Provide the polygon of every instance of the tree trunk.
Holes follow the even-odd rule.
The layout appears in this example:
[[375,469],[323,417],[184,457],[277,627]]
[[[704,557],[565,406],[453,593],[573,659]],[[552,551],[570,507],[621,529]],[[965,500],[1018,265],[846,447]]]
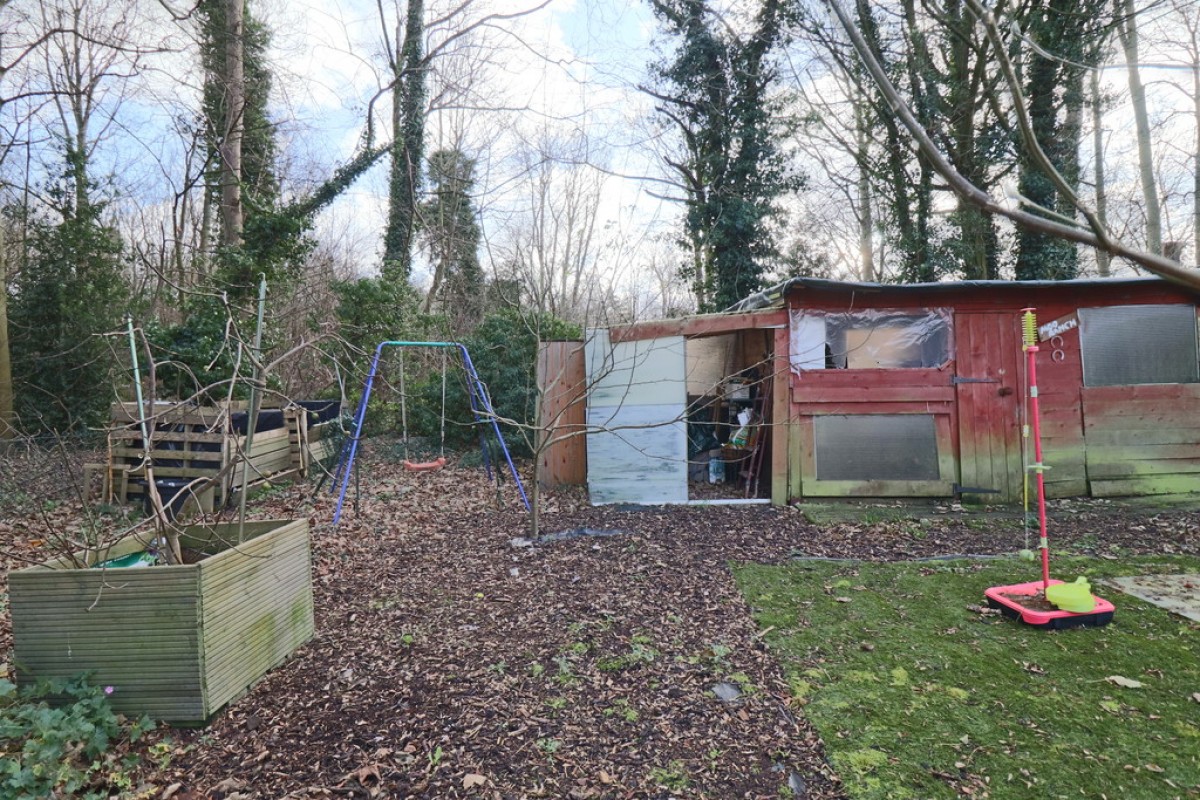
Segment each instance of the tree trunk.
[[1192,263],[1194,267],[1200,265],[1200,53],[1195,53],[1196,60],[1192,65],[1195,136],[1195,145],[1193,153],[1194,181],[1193,206],[1193,246]]
[[1126,58],[1131,99],[1135,117],[1141,183],[1145,205],[1147,250],[1156,255],[1162,255],[1161,216],[1152,151],[1145,89],[1140,76],[1139,63],[1139,45],[1136,19],[1132,0],[1115,0],[1117,6],[1118,32]]
[[[883,98],[874,100],[877,110],[876,118],[884,125],[887,156],[887,187],[892,196],[888,199],[897,233],[896,238],[901,244],[903,265],[902,269],[905,274],[914,273],[919,265],[907,243],[916,238],[909,192],[910,182],[906,167],[909,155],[895,118]],[[875,58],[881,62],[885,60],[877,23],[870,3],[865,0],[857,0],[855,6],[860,29],[868,47]]]
[[11,352],[8,333],[7,288],[7,245],[4,228],[0,225],[0,439],[12,438],[15,434],[14,390],[11,365]]
[[[1107,200],[1104,159],[1103,120],[1099,82],[1099,70],[1093,69],[1090,76],[1090,86],[1092,113],[1094,157],[1093,157],[1095,204],[1096,217],[1104,227],[1108,228],[1107,217]],[[1096,254],[1098,273],[1100,277],[1108,277],[1111,272],[1111,255],[1106,251],[1097,249]],[[1200,182],[1200,171],[1197,175]]]
[[244,216],[241,192],[245,96],[244,59],[244,0],[223,0],[225,7],[224,67],[222,79],[226,100],[226,115],[220,152],[221,162],[220,179],[221,189],[220,210],[222,227],[221,244],[227,247],[236,247],[242,243]]
[[424,145],[425,75],[423,44],[424,0],[408,0],[404,34],[399,52],[393,62],[392,119],[394,139],[389,184],[389,209],[384,239],[383,272],[397,279],[407,280],[411,274],[413,242]]
[[856,156],[858,175],[857,185],[860,258],[860,279],[865,282],[873,282],[877,280],[874,258],[874,224],[872,204],[873,200],[870,173],[868,167],[870,154],[869,147],[871,139],[867,123],[868,110],[865,106],[867,101],[863,97],[855,108],[857,151]]

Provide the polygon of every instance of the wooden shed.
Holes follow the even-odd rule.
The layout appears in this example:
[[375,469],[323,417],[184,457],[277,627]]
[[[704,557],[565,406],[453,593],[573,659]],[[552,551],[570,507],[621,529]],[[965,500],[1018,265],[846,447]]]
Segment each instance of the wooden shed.
[[[717,375],[722,385],[748,385],[760,432],[753,447],[769,478],[769,497],[776,504],[823,497],[963,497],[971,501],[1016,502],[1022,497],[1026,382],[1020,324],[1021,309],[1036,308],[1040,341],[1038,363],[1047,487],[1050,497],[1141,495],[1200,491],[1200,371],[1198,367],[1196,295],[1155,278],[1021,282],[1002,281],[888,285],[796,278],[743,302],[733,313],[591,331],[588,340],[588,478],[594,502],[688,502],[688,437],[697,420],[711,420],[711,402],[694,394],[696,374]],[[714,351],[703,340],[724,336],[734,344],[722,363],[703,365],[689,354]],[[724,444],[737,426],[724,423],[718,433]]]

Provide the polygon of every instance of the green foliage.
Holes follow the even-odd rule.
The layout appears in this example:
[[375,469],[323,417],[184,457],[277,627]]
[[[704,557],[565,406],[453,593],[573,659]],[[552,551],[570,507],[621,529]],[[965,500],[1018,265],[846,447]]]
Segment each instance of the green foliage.
[[[308,234],[311,226],[311,211],[290,206],[278,207],[279,185],[274,166],[278,155],[274,125],[268,114],[272,77],[267,58],[271,38],[270,31],[254,14],[248,1],[243,12],[243,59],[245,95],[240,123],[242,128],[241,197],[244,210],[243,245],[219,248],[215,254],[215,279],[235,304],[256,297],[260,273],[273,286],[293,277],[314,245]],[[229,36],[223,0],[201,0],[196,9],[202,36],[201,59],[205,77],[203,103],[209,170],[206,189],[213,203],[219,202],[221,175],[220,149],[229,126],[227,102],[228,89],[223,81],[226,44]]]
[[[580,328],[550,315],[514,309],[506,309],[487,315],[472,333],[463,339],[479,376],[487,388],[493,406],[499,417],[512,423],[501,422],[501,429],[511,452],[523,455],[531,454],[534,432],[530,427],[536,423],[536,360],[539,341],[581,338]],[[458,357],[452,357],[448,380],[446,405],[448,421],[446,435],[448,446],[466,449],[478,446],[479,429],[473,422],[464,374]],[[429,436],[437,435],[441,405],[441,372],[432,371],[426,381],[414,388],[419,400],[410,408],[410,430]],[[490,425],[486,425],[484,433],[490,433]]]
[[28,260],[18,276],[16,294],[9,308],[9,319],[17,414],[26,428],[59,431],[76,430],[105,423],[112,392],[114,361],[100,334],[119,329],[129,291],[123,277],[123,244],[116,230],[102,219],[106,204],[90,197],[98,188],[87,179],[83,157],[67,146],[65,174],[46,190],[52,215],[36,216],[28,222]]
[[[1030,578],[1029,566],[1015,559],[988,562],[854,563],[805,562],[782,566],[742,565],[734,575],[771,647],[783,665],[794,693],[818,732],[851,798],[953,798],[986,795],[997,800],[1022,800],[1029,797],[1176,797],[1179,787],[1200,784],[1200,749],[1196,749],[1195,690],[1200,683],[1193,623],[1127,596],[1120,596],[1113,625],[1056,632],[1036,630],[982,608],[984,589]],[[1119,560],[1057,558],[1059,578],[1087,574],[1094,582],[1119,575],[1191,573],[1200,568],[1197,558],[1151,556]]]
[[336,314],[342,339],[362,353],[361,359],[368,360],[379,343],[386,340],[420,339],[428,321],[420,315],[416,293],[406,282],[394,282],[385,277],[374,277],[334,282],[332,286],[338,302]]
[[656,785],[672,791],[683,791],[689,787],[690,782],[685,763],[679,760],[673,760],[665,767],[654,767],[649,771],[649,780]]
[[[160,397],[185,400],[200,392],[200,400],[215,400],[228,397],[229,383],[233,378],[238,356],[236,339],[228,334],[234,331],[231,320],[232,309],[223,302],[222,298],[212,294],[192,295],[185,305],[185,322],[167,327],[154,320],[145,325],[146,334],[151,344],[157,366],[156,373]],[[248,376],[252,370],[248,355],[244,353],[240,370],[242,377]],[[234,386],[234,397],[244,398],[249,388],[241,382]]]
[[127,768],[110,749],[123,736],[134,742],[154,724],[144,718],[127,727],[112,710],[104,688],[89,685],[82,676],[68,681],[42,681],[19,692],[11,682],[0,679],[0,784],[0,796],[14,800],[36,800],[52,797],[109,798],[109,788],[130,784]]
[[215,256],[215,279],[220,287],[235,303],[256,300],[258,287],[262,276],[273,286],[292,281],[296,276],[315,245],[315,241],[309,236],[312,222],[311,217],[295,212],[289,208],[275,209],[262,208],[256,213],[247,216],[244,227],[244,242],[240,246],[219,248]]
[[[275,172],[277,153],[274,124],[268,114],[270,94],[273,82],[267,59],[271,36],[265,25],[252,14],[251,2],[246,2],[243,14],[243,49],[245,96],[242,120],[242,186],[248,227],[257,208],[271,208],[278,194],[278,182]],[[220,161],[218,152],[227,127],[226,89],[221,80],[224,70],[225,47],[228,36],[224,0],[201,0],[196,7],[201,29],[201,59],[205,77],[203,101],[206,141],[212,171],[209,188],[218,192]]]
[[438,150],[429,157],[429,175],[433,195],[421,205],[421,233],[435,266],[434,289],[455,332],[467,331],[479,321],[485,297],[484,276],[478,255],[481,233],[471,193],[474,187],[475,160],[456,150]]
[[[1080,168],[1078,155],[1082,131],[1083,82],[1086,68],[1080,65],[1097,63],[1102,53],[1107,29],[1112,23],[1112,4],[1098,0],[1039,0],[1031,4],[1023,28],[1045,51],[1029,53],[1024,89],[1034,134],[1051,162],[1071,187],[1078,189]],[[1019,228],[1016,278],[1029,280],[1042,279],[1057,280],[1075,278],[1078,273],[1078,255],[1075,243]],[[1020,156],[1019,193],[1051,216],[1056,212],[1070,218],[1075,215],[1074,205],[1064,196],[1060,196],[1049,177],[1036,164],[1027,147]],[[1043,213],[1033,206],[1033,213]]]
[[791,124],[782,101],[771,92],[778,74],[770,59],[773,50],[785,44],[787,24],[794,14],[793,5],[782,0],[762,0],[750,36],[732,34],[708,0],[651,0],[653,11],[677,46],[673,56],[655,66],[659,87],[652,92],[663,118],[678,129],[685,144],[682,158],[668,162],[677,173],[686,197],[685,234],[680,243],[690,254],[682,272],[690,280],[701,311],[721,310],[762,288],[766,264],[778,255],[771,224],[778,212],[777,199],[801,186],[803,181],[789,170],[787,159],[779,144]]
[[393,62],[394,78],[392,101],[398,112],[393,114],[394,121],[392,159],[389,177],[389,205],[384,237],[383,274],[392,280],[407,281],[411,273],[412,243],[416,223],[417,199],[421,186],[424,146],[427,66],[423,47],[424,29],[424,0],[407,0],[405,32],[399,55]]

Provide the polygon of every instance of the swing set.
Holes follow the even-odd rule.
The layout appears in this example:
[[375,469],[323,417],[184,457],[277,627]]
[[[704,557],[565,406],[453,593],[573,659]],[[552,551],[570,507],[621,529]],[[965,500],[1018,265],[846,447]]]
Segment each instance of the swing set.
[[388,348],[404,349],[433,348],[442,350],[442,371],[440,433],[440,456],[435,460],[424,462],[413,462],[408,459],[408,431],[403,366],[401,361],[400,388],[405,470],[418,472],[438,470],[445,466],[446,384],[448,353],[456,348],[460,352],[467,379],[468,396],[473,417],[478,426],[483,463],[489,480],[500,483],[499,465],[493,470],[482,423],[489,422],[505,461],[527,512],[531,510],[530,503],[499,426],[496,415],[485,385],[480,379],[465,345],[454,342],[383,341],[377,346],[365,381],[363,393],[355,414],[352,432],[343,444],[333,476],[332,488],[339,493],[333,521],[334,526],[339,524],[352,471],[356,475],[355,462],[371,393],[383,352]]

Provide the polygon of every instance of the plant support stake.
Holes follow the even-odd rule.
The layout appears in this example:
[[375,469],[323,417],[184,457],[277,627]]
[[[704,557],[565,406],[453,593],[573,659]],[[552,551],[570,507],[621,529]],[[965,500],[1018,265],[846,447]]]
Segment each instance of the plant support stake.
[[151,442],[141,382],[140,364],[137,352],[135,331],[131,314],[127,314],[126,319],[134,381],[135,395],[138,408],[138,421],[142,436],[143,448],[142,461],[146,478],[146,493],[151,502],[156,528],[165,536],[169,546],[169,555],[172,563],[183,563],[177,534],[167,531],[166,521],[154,477],[151,455]]
[[248,474],[258,412],[259,392],[258,387],[261,377],[261,343],[267,285],[265,274],[260,273],[260,281],[255,338],[252,353],[253,378],[251,384],[246,437],[243,456],[239,504],[238,544],[244,542],[244,529],[247,495]]

